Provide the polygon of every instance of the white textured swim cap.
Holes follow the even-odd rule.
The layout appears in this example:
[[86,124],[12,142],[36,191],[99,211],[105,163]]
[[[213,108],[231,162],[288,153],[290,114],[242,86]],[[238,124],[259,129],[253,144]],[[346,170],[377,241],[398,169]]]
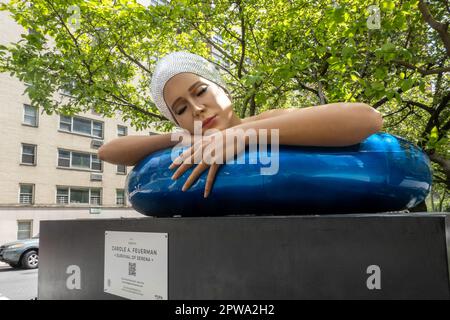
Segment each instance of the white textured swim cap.
[[178,124],[170,108],[166,103],[163,96],[163,90],[167,81],[177,74],[185,72],[193,73],[215,83],[223,88],[227,92],[228,92],[219,72],[213,64],[201,56],[185,51],[180,51],[176,52],[173,52],[165,56],[158,61],[151,80],[151,96],[156,106],[165,117],[177,125]]

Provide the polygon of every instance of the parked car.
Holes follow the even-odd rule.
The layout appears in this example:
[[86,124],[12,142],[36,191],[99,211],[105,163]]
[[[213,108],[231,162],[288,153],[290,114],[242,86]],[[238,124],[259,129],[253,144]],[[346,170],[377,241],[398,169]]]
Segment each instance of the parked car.
[[39,255],[39,235],[38,235],[30,239],[26,239],[4,244],[5,245],[0,246],[0,261],[5,262],[14,268],[18,268],[33,269],[38,267]]

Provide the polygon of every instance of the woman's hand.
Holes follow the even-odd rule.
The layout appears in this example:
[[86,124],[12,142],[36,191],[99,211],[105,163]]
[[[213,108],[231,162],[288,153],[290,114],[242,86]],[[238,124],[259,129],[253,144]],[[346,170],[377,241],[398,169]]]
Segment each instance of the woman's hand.
[[[204,198],[208,197],[213,185],[216,174],[221,164],[225,163],[245,150],[246,141],[245,137],[242,137],[242,133],[227,129],[227,130],[217,132],[211,135],[198,137],[198,141],[194,141],[193,145],[184,151],[181,155],[177,157],[169,167],[171,169],[179,166],[171,178],[175,180],[196,163],[197,165],[188,178],[183,186],[182,191],[186,191],[206,169],[210,168],[208,174],[205,187]],[[235,143],[236,136],[238,143]]]

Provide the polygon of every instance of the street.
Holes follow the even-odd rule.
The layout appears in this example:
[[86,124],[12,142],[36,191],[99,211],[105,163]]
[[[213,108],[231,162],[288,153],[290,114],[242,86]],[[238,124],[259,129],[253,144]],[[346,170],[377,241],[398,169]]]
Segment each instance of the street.
[[38,273],[38,269],[27,270],[21,269],[14,269],[8,266],[1,265],[0,268],[0,300],[29,300],[33,299],[37,297]]

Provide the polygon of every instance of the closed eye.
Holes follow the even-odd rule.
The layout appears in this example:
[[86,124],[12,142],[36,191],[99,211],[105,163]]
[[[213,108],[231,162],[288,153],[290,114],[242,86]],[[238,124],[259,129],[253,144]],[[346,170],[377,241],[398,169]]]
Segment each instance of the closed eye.
[[201,90],[197,96],[199,96],[203,94],[207,89],[207,87],[206,87],[202,90]]
[[[180,115],[186,110],[187,106],[182,107],[178,112],[177,115]],[[198,96],[202,95],[203,93],[207,91],[207,87],[206,87],[200,91],[197,95]]]
[[177,112],[177,115],[180,115],[186,110],[187,106],[185,106],[178,111],[180,112]]

